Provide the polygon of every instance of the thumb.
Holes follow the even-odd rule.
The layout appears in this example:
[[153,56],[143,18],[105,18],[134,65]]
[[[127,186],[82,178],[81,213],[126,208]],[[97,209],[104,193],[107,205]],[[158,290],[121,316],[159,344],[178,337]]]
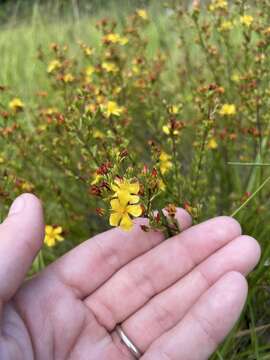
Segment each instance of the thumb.
[[16,291],[23,281],[26,274],[42,244],[44,236],[44,231],[43,212],[41,202],[32,194],[25,193],[17,198],[13,203],[9,211],[8,216],[0,226],[0,307],[14,295]]

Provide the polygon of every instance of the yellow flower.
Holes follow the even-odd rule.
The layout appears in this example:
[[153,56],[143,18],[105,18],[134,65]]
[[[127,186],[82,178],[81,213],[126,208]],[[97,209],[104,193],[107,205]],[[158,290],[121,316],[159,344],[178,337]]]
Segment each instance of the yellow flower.
[[168,110],[170,114],[174,114],[174,115],[179,113],[181,108],[181,106],[173,105],[171,105]]
[[93,132],[93,137],[97,139],[101,139],[105,137],[104,133],[97,129],[96,128]]
[[171,169],[172,165],[171,158],[171,156],[166,153],[163,151],[162,151],[159,157],[160,163],[160,168],[161,174],[164,174]]
[[63,230],[61,226],[54,227],[50,225],[46,225],[45,230],[45,237],[44,241],[45,243],[48,247],[52,247],[56,245],[57,241],[61,242],[62,241],[65,239],[61,235],[63,231]]
[[124,110],[124,107],[119,106],[115,101],[108,101],[107,104],[101,104],[100,106],[101,110],[107,119],[108,118],[112,115],[119,116],[120,116]]
[[[171,133],[171,127],[167,125],[165,125],[162,127],[162,131],[167,135],[170,135]],[[179,131],[175,129],[172,134],[174,135],[178,135],[179,133]]]
[[137,217],[142,214],[142,209],[138,202],[139,202],[139,198],[138,194],[140,189],[140,186],[138,182],[132,182],[131,180],[125,179],[118,179],[111,185],[111,189],[115,192],[112,199],[110,203],[112,212],[110,216],[110,226],[120,226],[121,229],[126,230],[130,230],[133,225],[132,220],[130,216]]
[[53,115],[58,113],[58,109],[54,107],[50,108],[49,108],[42,110],[42,114],[46,115],[48,116]]
[[74,76],[70,73],[68,73],[63,76],[63,80],[65,83],[69,83],[74,81],[75,80]]
[[90,65],[87,67],[86,66],[85,73],[87,76],[91,76],[95,71],[95,70],[94,66]]
[[211,138],[208,143],[207,146],[209,149],[215,149],[219,146],[218,145],[216,141],[215,138]]
[[131,182],[131,181],[124,178],[125,179],[119,180],[115,180],[114,184],[111,185],[111,189],[115,192],[113,196],[114,198],[118,198],[120,202],[120,203],[125,204],[126,203],[134,204],[138,203],[139,199],[138,192],[139,194],[140,186],[138,182]]
[[233,23],[230,21],[223,21],[220,26],[219,29],[219,31],[224,32],[229,31],[233,29]]
[[254,20],[254,18],[250,15],[244,15],[240,17],[240,21],[241,23],[242,24],[247,27],[250,27]]
[[4,163],[5,162],[5,158],[4,157],[0,155],[0,164]]
[[128,43],[128,38],[126,37],[121,37],[119,34],[115,33],[111,33],[104,35],[102,39],[104,41],[102,42],[112,43],[114,44],[119,43],[120,45],[124,45]]
[[59,60],[55,59],[57,60],[53,60],[48,64],[47,71],[49,73],[51,73],[60,68],[61,68],[61,64]]
[[83,49],[85,55],[88,56],[92,55],[94,51],[94,49],[87,46],[86,45]]
[[236,108],[234,104],[224,104],[221,108],[219,112],[220,115],[224,116],[228,115],[226,116],[232,116],[236,114]]
[[142,209],[140,205],[136,204],[137,205],[134,204],[128,205],[128,203],[123,203],[118,199],[112,199],[110,203],[112,212],[110,216],[110,225],[113,226],[119,226],[122,230],[127,231],[131,229],[133,225],[132,219],[131,219],[130,215],[134,217],[139,217],[142,213]]
[[133,75],[134,74],[136,75],[140,73],[140,69],[137,65],[133,65],[132,68]]
[[158,186],[161,191],[165,191],[166,187],[166,186],[163,180],[161,179],[159,179],[158,182]]
[[210,11],[221,10],[226,10],[228,6],[228,1],[224,0],[212,0],[210,5],[209,8]]
[[115,87],[117,88],[114,88],[112,93],[115,95],[118,95],[122,90],[123,89],[119,86]]
[[239,74],[235,72],[235,73],[232,74],[231,79],[232,81],[237,83],[241,80]]
[[9,105],[8,105],[11,110],[15,112],[18,112],[23,110],[25,106],[21,99],[17,98],[12,99],[9,103]]
[[163,132],[167,135],[170,135],[170,130],[169,126],[165,125],[162,127]]
[[137,15],[143,19],[144,20],[148,20],[148,14],[146,10],[144,9],[137,9],[136,11]]
[[106,72],[110,72],[115,73],[119,71],[119,69],[115,63],[109,62],[103,62],[101,66],[102,66],[102,67]]

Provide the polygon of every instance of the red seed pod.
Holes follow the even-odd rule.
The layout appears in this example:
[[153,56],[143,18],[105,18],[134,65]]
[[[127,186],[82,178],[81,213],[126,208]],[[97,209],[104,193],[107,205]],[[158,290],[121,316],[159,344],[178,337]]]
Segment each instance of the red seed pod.
[[155,216],[155,221],[158,223],[160,223],[161,219],[160,213],[156,213],[158,214]]
[[105,214],[105,210],[102,208],[96,208],[96,212],[99,216],[103,216]]
[[120,153],[120,157],[123,158],[127,157],[128,155],[128,150],[126,149],[122,150]]
[[156,168],[153,168],[151,174],[153,177],[157,177],[158,173]]
[[89,192],[91,195],[97,196],[101,196],[101,191],[99,187],[95,185],[94,185],[90,187]]

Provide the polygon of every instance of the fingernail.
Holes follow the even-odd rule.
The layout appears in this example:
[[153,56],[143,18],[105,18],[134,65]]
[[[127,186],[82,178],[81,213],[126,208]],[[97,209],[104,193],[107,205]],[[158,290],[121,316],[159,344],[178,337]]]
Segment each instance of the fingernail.
[[20,196],[15,199],[15,200],[12,204],[9,211],[8,215],[13,215],[18,213],[22,211],[24,207],[25,203],[25,201],[24,196]]

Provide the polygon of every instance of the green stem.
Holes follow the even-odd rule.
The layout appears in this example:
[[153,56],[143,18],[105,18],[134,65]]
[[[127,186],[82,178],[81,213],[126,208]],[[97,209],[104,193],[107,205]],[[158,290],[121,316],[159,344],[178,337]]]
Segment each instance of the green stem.
[[257,194],[267,183],[270,179],[270,176],[265,179],[265,180],[255,191],[246,201],[231,214],[231,217],[235,217],[237,213],[249,203]]

